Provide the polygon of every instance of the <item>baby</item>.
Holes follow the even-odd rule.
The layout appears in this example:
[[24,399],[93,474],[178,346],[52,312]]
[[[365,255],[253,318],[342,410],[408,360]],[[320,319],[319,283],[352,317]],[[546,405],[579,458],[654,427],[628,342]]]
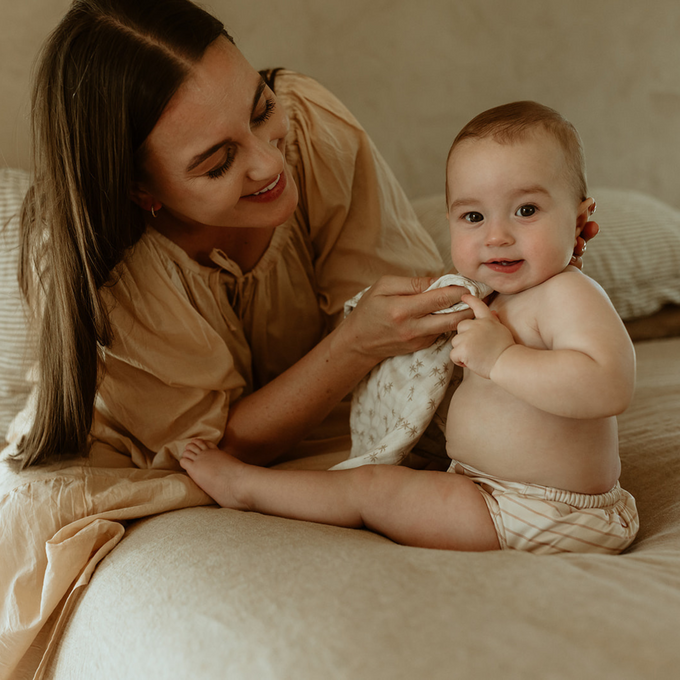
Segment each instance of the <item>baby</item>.
[[180,462],[194,480],[222,506],[348,527],[365,527],[406,545],[457,550],[517,549],[536,553],[587,552],[619,553],[633,541],[639,525],[634,500],[619,484],[620,465],[616,416],[627,408],[634,390],[635,354],[626,330],[602,288],[570,264],[576,240],[596,205],[587,194],[582,146],[575,128],[552,109],[532,102],[518,102],[486,111],[471,121],[456,137],[447,160],[447,204],[453,263],[461,275],[488,284],[495,292],[486,302],[464,294],[476,318],[462,321],[452,341],[451,361],[464,367],[464,379],[451,400],[446,427],[447,451],[452,461],[448,472],[379,465],[332,471],[277,470],[247,465],[209,443],[196,439],[187,446]]

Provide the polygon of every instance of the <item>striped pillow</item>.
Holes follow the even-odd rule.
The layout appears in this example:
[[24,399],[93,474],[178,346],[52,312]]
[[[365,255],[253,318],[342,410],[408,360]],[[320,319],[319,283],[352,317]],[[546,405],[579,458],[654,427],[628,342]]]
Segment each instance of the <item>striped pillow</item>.
[[23,197],[29,186],[29,174],[21,170],[2,168],[0,172],[0,443],[4,440],[10,421],[23,406],[30,390],[30,384],[26,377],[33,357],[34,345],[33,340],[28,331],[27,316],[19,289],[17,278],[17,272],[19,249],[19,222],[18,215]]
[[599,188],[591,192],[597,203],[596,218],[602,230],[589,245],[584,260],[584,272],[600,283],[607,292],[621,317],[626,320],[652,315],[667,303],[680,304],[680,211],[657,199],[636,191],[606,188]]
[[[680,304],[680,211],[648,195],[629,190],[601,188],[590,191],[597,203],[596,219],[601,228],[598,236],[589,243],[584,260],[584,272],[600,283],[607,292],[620,315],[625,321],[653,314],[667,304]],[[445,214],[445,200],[443,194],[415,200],[414,207],[423,225],[431,234],[447,265],[451,267],[448,225]]]

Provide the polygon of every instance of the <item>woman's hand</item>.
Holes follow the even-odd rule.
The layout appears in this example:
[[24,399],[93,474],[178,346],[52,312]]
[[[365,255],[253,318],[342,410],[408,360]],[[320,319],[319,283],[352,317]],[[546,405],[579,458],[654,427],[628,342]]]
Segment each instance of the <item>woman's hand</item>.
[[588,241],[589,241],[597,235],[599,231],[599,226],[597,222],[591,220],[586,223],[577,239],[577,243],[570,264],[580,269],[583,269],[583,262],[582,257],[586,250]]
[[340,325],[296,363],[267,384],[232,404],[224,434],[219,446],[243,461],[260,465],[271,463],[277,456],[298,442],[324,419],[336,404],[347,395],[372,368],[385,358],[418,350],[428,346],[441,334],[455,329],[459,321],[474,317],[471,310],[456,313],[432,314],[436,310],[445,309],[460,301],[461,294],[469,292],[465,288],[449,287],[423,292],[436,280],[429,278],[388,277],[382,278],[362,296],[357,306]]
[[355,350],[366,356],[373,357],[376,363],[387,357],[411,353],[429,346],[443,333],[454,331],[461,320],[474,317],[470,310],[445,314],[433,314],[433,312],[450,307],[460,301],[462,294],[469,292],[464,287],[450,286],[424,292],[436,279],[427,277],[415,278],[384,276],[362,296],[357,306],[341,325],[342,330],[350,336]]

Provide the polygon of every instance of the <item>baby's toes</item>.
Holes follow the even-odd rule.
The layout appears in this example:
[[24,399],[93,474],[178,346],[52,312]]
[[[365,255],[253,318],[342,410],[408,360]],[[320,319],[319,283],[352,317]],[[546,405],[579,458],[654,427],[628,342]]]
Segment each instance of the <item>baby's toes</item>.
[[204,451],[193,442],[189,442],[185,447],[183,452],[183,456],[192,459],[190,460],[194,460]]
[[197,438],[191,440],[187,446],[191,446],[197,453],[207,450],[211,448],[211,444],[210,444],[204,440]]

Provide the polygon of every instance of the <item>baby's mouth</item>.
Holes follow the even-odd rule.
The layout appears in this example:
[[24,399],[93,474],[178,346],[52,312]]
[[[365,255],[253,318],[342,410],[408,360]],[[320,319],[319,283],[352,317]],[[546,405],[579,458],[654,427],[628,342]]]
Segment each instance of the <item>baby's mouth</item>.
[[496,260],[490,260],[484,263],[487,267],[495,271],[509,273],[517,271],[523,265],[523,260],[511,260],[500,259]]

